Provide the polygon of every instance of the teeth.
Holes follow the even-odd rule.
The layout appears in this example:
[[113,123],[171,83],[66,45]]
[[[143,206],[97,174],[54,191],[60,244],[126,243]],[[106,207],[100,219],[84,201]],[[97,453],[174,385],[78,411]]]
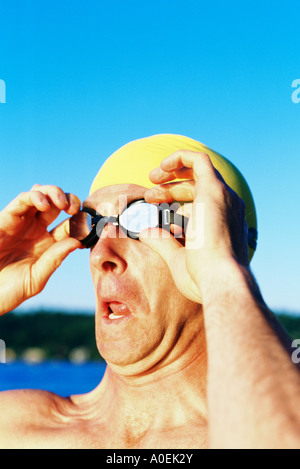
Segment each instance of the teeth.
[[112,313],[109,315],[109,319],[113,320],[115,319],[119,319],[123,317],[122,315],[116,315],[113,313]]

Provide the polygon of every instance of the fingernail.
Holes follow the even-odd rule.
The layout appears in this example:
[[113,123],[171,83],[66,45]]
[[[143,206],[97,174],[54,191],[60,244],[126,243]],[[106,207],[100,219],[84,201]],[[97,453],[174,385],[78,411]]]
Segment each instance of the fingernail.
[[165,194],[163,189],[162,189],[159,187],[154,187],[156,188],[152,188],[150,189],[151,193],[151,196],[155,198],[163,198]]
[[65,204],[68,204],[68,201],[66,196],[64,195],[66,194],[59,194],[59,195],[58,197],[61,202]]
[[69,210],[70,210],[72,214],[76,214],[80,211],[81,207],[81,204],[77,202],[73,202],[70,207]]
[[42,197],[41,203],[46,206],[50,206],[50,204],[46,197],[44,197],[46,196]]
[[73,206],[77,208],[76,209],[80,210],[81,208],[81,203],[77,202],[75,202],[74,201]]
[[152,170],[149,174],[150,177],[156,177],[159,173],[159,168],[156,168]]

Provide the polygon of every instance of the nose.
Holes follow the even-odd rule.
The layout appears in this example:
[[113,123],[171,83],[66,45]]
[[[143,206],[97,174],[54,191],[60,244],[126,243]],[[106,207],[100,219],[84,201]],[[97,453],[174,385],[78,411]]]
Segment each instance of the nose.
[[125,272],[127,265],[125,258],[126,252],[126,240],[129,240],[123,231],[111,223],[108,223],[102,232],[100,238],[95,246],[92,250],[90,256],[90,262],[91,266],[104,273],[113,272],[116,274],[120,275]]

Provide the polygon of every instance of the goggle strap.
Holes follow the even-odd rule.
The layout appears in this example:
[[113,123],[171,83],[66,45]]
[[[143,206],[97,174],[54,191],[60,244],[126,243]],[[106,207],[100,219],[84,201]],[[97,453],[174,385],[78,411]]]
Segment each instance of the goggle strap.
[[254,228],[249,228],[248,231],[248,245],[254,250],[256,250],[257,244],[258,233],[256,229]]
[[84,247],[88,249],[93,246],[97,242],[98,238],[96,231],[96,227],[94,227],[90,233],[85,239],[81,241],[81,243]]
[[98,237],[99,239],[105,226],[109,223],[119,224],[118,223],[118,218],[120,217],[112,217],[106,216],[108,217],[103,216],[105,217],[101,217],[97,223],[96,228],[96,233]]
[[117,222],[119,218],[113,217],[104,217],[97,215],[93,218],[93,222],[96,224],[90,233],[85,239],[81,241],[82,245],[86,247],[87,248],[94,246],[100,237],[103,230],[107,223],[112,222]]

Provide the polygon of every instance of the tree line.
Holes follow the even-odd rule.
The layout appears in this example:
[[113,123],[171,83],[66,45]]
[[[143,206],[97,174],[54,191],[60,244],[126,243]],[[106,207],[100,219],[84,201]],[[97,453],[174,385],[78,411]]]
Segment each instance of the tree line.
[[[96,361],[102,360],[97,349],[95,337],[95,320],[94,315],[88,313],[76,314],[63,312],[43,311],[37,311],[29,313],[20,313],[12,312],[0,318],[0,339],[5,341],[6,347],[14,351],[16,358],[20,358],[26,349],[35,348],[43,350],[46,359],[53,360],[68,360],[72,350],[77,349],[84,349],[88,352],[89,360]],[[284,312],[278,312],[276,315],[280,322],[289,334],[292,339],[300,339],[300,314],[291,314]]]

